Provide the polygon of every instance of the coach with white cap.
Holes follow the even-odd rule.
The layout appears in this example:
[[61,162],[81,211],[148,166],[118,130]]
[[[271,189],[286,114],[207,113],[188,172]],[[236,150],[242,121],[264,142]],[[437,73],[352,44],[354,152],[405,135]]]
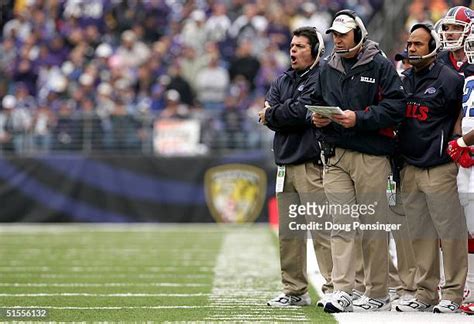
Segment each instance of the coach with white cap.
[[[334,45],[333,52],[328,59],[328,63],[321,68],[321,91],[315,91],[314,102],[323,102],[330,106],[339,106],[344,112],[327,118],[313,113],[313,124],[321,129],[320,139],[325,159],[324,190],[331,205],[348,206],[360,212],[356,215],[343,213],[339,208],[333,215],[333,224],[350,225],[357,221],[374,229],[357,232],[353,227],[350,231],[332,230],[332,245],[334,294],[329,298],[323,309],[327,312],[376,311],[390,310],[391,306],[387,287],[389,262],[387,233],[372,225],[388,223],[388,206],[386,194],[387,180],[390,170],[389,156],[393,154],[395,149],[395,141],[393,127],[403,120],[405,108],[405,94],[399,76],[390,61],[384,56],[376,43],[367,39],[368,33],[361,19],[352,10],[343,10],[336,14],[331,27],[325,33],[332,33]],[[352,296],[355,280],[356,251],[361,251],[357,244],[361,244],[365,289],[363,296],[353,303]],[[316,97],[319,92],[323,97]]]

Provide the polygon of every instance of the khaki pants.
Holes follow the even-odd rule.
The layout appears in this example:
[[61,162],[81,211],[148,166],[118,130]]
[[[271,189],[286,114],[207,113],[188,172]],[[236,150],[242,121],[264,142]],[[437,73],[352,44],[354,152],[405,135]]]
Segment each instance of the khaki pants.
[[[332,277],[335,290],[341,290],[351,294],[355,284],[355,276],[357,265],[357,240],[360,240],[362,262],[364,275],[365,295],[372,298],[382,298],[388,296],[388,247],[387,232],[378,230],[363,230],[358,233],[350,226],[357,222],[364,224],[387,224],[388,205],[386,196],[387,180],[390,169],[388,157],[370,155],[344,149],[336,148],[335,156],[329,159],[328,164],[325,169],[324,184],[325,193],[331,205],[359,208],[360,213],[348,214],[337,210],[332,213],[333,223],[341,227],[332,230],[331,241],[332,246],[333,268]],[[374,213],[362,212],[362,208],[366,208],[369,206]]]
[[[307,231],[293,232],[288,230],[289,222],[294,220],[298,223],[305,223],[315,220],[319,222],[324,222],[326,215],[317,218],[306,215],[301,215],[300,219],[290,217],[289,212],[290,206],[303,206],[308,203],[319,204],[323,204],[326,199],[323,188],[323,167],[310,162],[303,164],[286,166],[285,182],[283,192],[277,194],[280,223],[279,239],[280,247],[280,258],[283,288],[284,293],[290,295],[300,295],[306,293],[308,287],[306,253],[307,235]],[[323,292],[331,292],[333,287],[331,278],[332,264],[330,238],[330,232],[322,230],[311,231],[315,253],[320,271],[326,282],[322,288]]]
[[[397,292],[399,295],[410,294],[415,294],[416,290],[415,280],[416,270],[416,262],[413,248],[409,233],[407,218],[404,212],[401,196],[401,192],[400,188],[396,188],[397,202],[396,206],[391,206],[389,214],[389,221],[392,223],[400,223],[401,225],[400,230],[392,232],[396,247],[397,261],[397,268],[392,264],[389,269],[390,276],[389,287],[397,288]],[[398,287],[397,284],[397,278],[398,280]]]
[[[393,236],[396,245],[397,265],[395,266],[391,257],[389,257],[389,276],[388,287],[396,289],[397,294],[401,296],[408,294],[414,295],[416,291],[415,278],[416,270],[415,257],[408,230],[408,226],[401,201],[401,197],[400,188],[396,188],[396,193],[397,197],[395,206],[390,206],[388,214],[389,222],[393,224],[401,224],[399,230],[391,232]],[[365,292],[364,273],[361,240],[356,240],[356,251],[355,266],[356,270],[354,288],[359,292]],[[389,235],[386,236],[390,239]]]
[[404,168],[401,173],[402,181],[401,187],[403,204],[408,223],[409,231],[415,255],[417,268],[416,284],[417,288],[416,297],[423,302],[435,305],[438,301],[437,287],[440,279],[439,239],[441,243],[444,263],[445,284],[442,288],[442,298],[461,304],[467,269],[467,232],[466,223],[461,210],[456,184],[457,166],[453,163],[448,163],[443,165],[426,169],[422,169],[409,165]]

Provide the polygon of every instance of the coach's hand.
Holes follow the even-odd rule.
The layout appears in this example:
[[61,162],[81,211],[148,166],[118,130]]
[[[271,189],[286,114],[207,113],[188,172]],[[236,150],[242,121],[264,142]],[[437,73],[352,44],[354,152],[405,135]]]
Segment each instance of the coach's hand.
[[264,108],[258,112],[258,118],[259,116],[258,122],[263,125],[266,125],[267,123],[266,119],[265,118],[266,109],[271,108],[269,102],[267,101],[265,101],[264,106]]
[[336,122],[338,123],[345,128],[350,128],[355,126],[356,122],[356,115],[354,111],[350,110],[346,110],[341,114],[336,114],[332,115],[332,119]]
[[450,141],[446,150],[447,153],[451,158],[454,162],[459,162],[459,160],[463,154],[467,152],[468,154],[470,151],[470,149],[465,143],[461,136],[459,139]]
[[331,122],[332,121],[328,118],[316,113],[313,113],[312,116],[312,123],[317,127],[324,127],[330,124]]

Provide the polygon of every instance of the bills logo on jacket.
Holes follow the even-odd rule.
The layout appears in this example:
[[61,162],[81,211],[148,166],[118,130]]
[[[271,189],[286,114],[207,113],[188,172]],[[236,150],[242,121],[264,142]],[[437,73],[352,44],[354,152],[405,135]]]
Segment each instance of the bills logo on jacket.
[[426,121],[428,118],[429,107],[413,102],[408,102],[406,108],[406,117],[408,118],[412,118],[416,119],[420,121]]

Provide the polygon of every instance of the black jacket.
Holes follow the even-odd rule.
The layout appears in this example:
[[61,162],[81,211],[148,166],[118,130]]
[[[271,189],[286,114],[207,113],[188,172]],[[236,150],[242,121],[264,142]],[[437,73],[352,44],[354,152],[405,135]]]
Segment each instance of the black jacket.
[[320,159],[320,149],[315,135],[317,131],[308,117],[307,110],[305,106],[311,104],[311,95],[319,85],[319,64],[313,68],[300,76],[295,70],[289,70],[278,77],[272,84],[266,96],[266,99],[272,107],[266,110],[265,117],[268,127],[275,132],[273,146],[275,161],[276,165],[294,165],[312,161],[317,163]]
[[401,153],[407,163],[422,168],[426,168],[444,164],[451,161],[446,152],[447,145],[452,135],[453,129],[461,107],[462,100],[463,78],[458,74],[439,61],[435,61],[432,65],[416,73],[413,68],[403,72],[403,83],[408,95],[406,111],[406,118],[400,127],[399,136]]
[[391,62],[382,55],[376,43],[368,40],[360,53],[357,61],[347,73],[345,71],[341,57],[334,53],[330,57],[328,63],[321,68],[321,87],[322,98],[318,98],[317,93],[313,96],[313,102],[325,102],[331,106],[338,106],[344,110],[350,109],[356,112],[356,126],[346,129],[334,122],[322,129],[320,140],[333,144],[337,147],[350,149],[363,153],[375,155],[389,155],[394,153],[395,147],[394,131],[390,128],[399,124],[403,118],[406,100],[404,91],[399,77]]

